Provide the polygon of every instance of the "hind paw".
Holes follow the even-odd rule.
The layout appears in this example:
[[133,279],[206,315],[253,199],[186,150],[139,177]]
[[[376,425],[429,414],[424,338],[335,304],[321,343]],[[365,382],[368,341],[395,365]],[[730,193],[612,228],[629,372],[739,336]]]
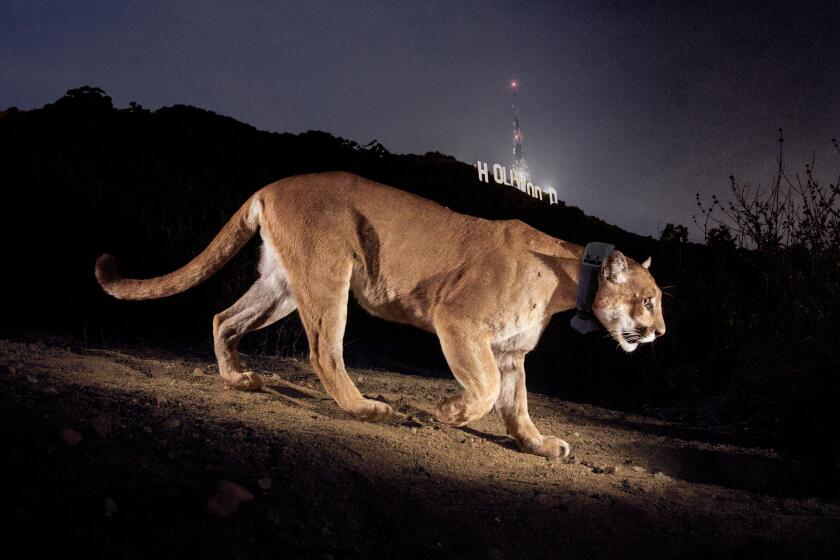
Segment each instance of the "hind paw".
[[232,372],[226,375],[222,375],[226,388],[230,388],[243,391],[260,391],[264,385],[262,378],[257,373],[250,371],[244,372]]
[[372,422],[378,422],[386,420],[393,414],[393,409],[388,405],[379,401],[368,399],[363,399],[351,407],[348,412],[356,418],[360,420]]

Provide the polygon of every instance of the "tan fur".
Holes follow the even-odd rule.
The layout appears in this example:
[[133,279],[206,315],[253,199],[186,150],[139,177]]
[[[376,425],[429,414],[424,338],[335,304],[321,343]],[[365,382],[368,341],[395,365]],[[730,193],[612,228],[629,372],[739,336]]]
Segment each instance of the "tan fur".
[[[216,272],[259,230],[263,241],[259,279],[237,303],[214,317],[214,345],[222,377],[228,386],[256,391],[262,387],[260,376],[243,368],[236,350],[239,339],[247,332],[264,327],[298,309],[309,342],[311,363],[325,388],[341,408],[364,420],[383,420],[393,412],[387,404],[362,397],[345,370],[342,351],[348,296],[351,291],[364,309],[376,316],[435,332],[451,370],[464,391],[438,405],[435,414],[439,421],[459,427],[495,409],[522,450],[549,457],[569,454],[568,442],[540,434],[528,415],[524,361],[552,315],[574,307],[582,247],[546,235],[517,220],[489,221],[456,213],[428,200],[346,173],[323,173],[288,178],[266,186],[252,196],[201,254],[179,270],[158,278],[143,280],[121,279],[110,256],[97,260],[96,275],[106,292],[123,299],[146,299],[167,296],[190,288]],[[626,351],[664,332],[659,290],[647,269],[615,251],[605,266],[593,311]],[[650,296],[654,306],[649,310],[643,302]]]

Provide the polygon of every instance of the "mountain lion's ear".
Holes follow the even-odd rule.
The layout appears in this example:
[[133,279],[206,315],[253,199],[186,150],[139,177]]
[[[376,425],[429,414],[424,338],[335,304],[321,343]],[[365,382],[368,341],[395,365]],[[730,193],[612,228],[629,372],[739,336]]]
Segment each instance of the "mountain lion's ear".
[[621,252],[616,250],[610,254],[602,268],[602,274],[606,280],[619,284],[626,282],[628,266],[625,256]]
[[653,258],[649,257],[640,265],[644,268],[647,269],[649,269]]

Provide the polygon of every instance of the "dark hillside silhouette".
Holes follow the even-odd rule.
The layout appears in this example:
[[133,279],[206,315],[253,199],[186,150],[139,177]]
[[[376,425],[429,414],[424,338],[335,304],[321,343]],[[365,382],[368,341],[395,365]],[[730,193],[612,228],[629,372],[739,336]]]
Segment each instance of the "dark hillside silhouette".
[[[200,251],[248,196],[267,183],[290,175],[331,170],[349,171],[432,199],[454,210],[490,219],[517,218],[553,236],[579,243],[608,241],[636,260],[653,256],[653,274],[670,295],[664,303],[669,334],[652,346],[625,356],[604,336],[580,336],[568,327],[569,314],[556,317],[528,361],[529,387],[564,397],[681,416],[696,424],[726,429],[732,434],[776,443],[801,444],[810,453],[832,452],[818,436],[831,428],[838,384],[828,373],[839,364],[837,351],[802,360],[813,334],[803,325],[773,375],[779,382],[763,393],[766,379],[754,357],[764,355],[765,292],[753,288],[764,273],[761,260],[723,240],[713,249],[686,242],[685,227],[675,225],[661,241],[629,233],[562,203],[551,206],[509,187],[479,182],[472,166],[433,151],[422,155],[393,155],[376,141],[363,145],[318,131],[295,134],[266,132],[199,108],[179,105],[150,111],[135,103],[122,110],[99,88],[83,87],[38,110],[0,112],[0,176],[5,300],[0,312],[0,327],[9,336],[46,330],[72,336],[79,343],[93,346],[144,343],[209,354],[212,315],[238,299],[255,276],[256,242],[204,285],[169,299],[139,303],[115,301],[99,290],[93,275],[93,260],[104,251],[115,255],[125,276],[147,277],[174,270]],[[374,319],[352,306],[346,339],[348,361],[367,366],[387,366],[407,372],[442,374],[447,370],[434,336]],[[294,315],[274,327],[247,336],[242,350],[270,354],[304,353],[306,344]],[[797,385],[795,375],[808,380],[808,386]],[[827,319],[813,327],[820,330],[832,323]],[[836,319],[837,306],[825,311]]]

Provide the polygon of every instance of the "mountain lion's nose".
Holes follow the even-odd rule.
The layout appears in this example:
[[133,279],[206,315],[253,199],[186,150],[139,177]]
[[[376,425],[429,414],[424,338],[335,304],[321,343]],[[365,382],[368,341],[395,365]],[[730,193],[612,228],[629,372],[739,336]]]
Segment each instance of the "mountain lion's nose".
[[656,328],[654,331],[654,333],[656,337],[660,337],[664,335],[666,330],[666,328],[664,326],[660,328]]

